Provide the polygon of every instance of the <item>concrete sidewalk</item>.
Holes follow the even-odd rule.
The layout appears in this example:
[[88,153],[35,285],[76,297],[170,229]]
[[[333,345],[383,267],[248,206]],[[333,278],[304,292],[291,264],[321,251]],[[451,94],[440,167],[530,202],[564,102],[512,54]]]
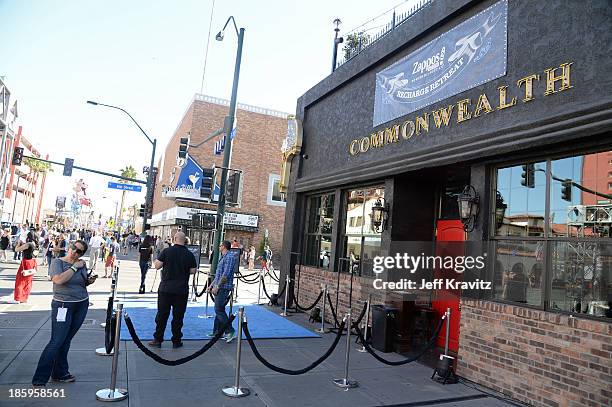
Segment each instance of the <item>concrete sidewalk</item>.
[[[463,384],[442,385],[430,380],[432,370],[418,363],[397,367],[383,365],[367,353],[351,352],[350,378],[359,381],[359,387],[345,391],[335,386],[331,379],[343,378],[346,340],[342,340],[331,357],[309,373],[298,376],[287,376],[270,371],[256,359],[246,341],[242,343],[241,385],[250,388],[252,395],[241,399],[231,399],[221,394],[221,388],[234,383],[236,343],[220,342],[199,358],[180,366],[170,367],[159,364],[145,355],[130,340],[121,343],[117,387],[128,388],[130,398],[115,405],[152,407],[170,405],[174,407],[195,405],[222,406],[323,406],[343,407],[410,405],[477,406],[503,406],[507,404]],[[75,383],[62,384],[50,383],[47,388],[64,389],[65,398],[10,398],[10,389],[31,389],[31,379],[41,352],[51,337],[50,305],[53,284],[46,278],[46,267],[40,267],[34,282],[33,291],[27,304],[0,304],[0,406],[90,406],[102,404],[95,399],[96,390],[109,387],[112,357],[96,356],[94,350],[104,345],[104,332],[100,325],[104,320],[111,279],[100,279],[89,288],[91,305],[85,323],[73,340],[69,356],[70,372],[78,378]],[[336,335],[327,334],[321,339],[280,339],[256,341],[258,349],[271,363],[289,369],[299,369],[309,365],[326,351]],[[135,252],[127,256],[120,256],[119,298],[156,298],[156,294],[150,292],[155,272],[147,273],[147,294],[138,295],[140,274]],[[157,353],[167,359],[176,359],[190,355],[206,341],[185,341],[184,348],[173,350],[168,340]],[[0,268],[0,296],[11,296],[17,264],[1,263]],[[248,285],[240,283],[239,302],[255,302],[258,284]],[[303,314],[294,314],[290,319],[312,330],[316,329]],[[387,359],[402,359],[398,354],[385,354]],[[103,274],[102,264],[98,264],[98,274]],[[276,292],[277,286],[273,285],[267,290]]]

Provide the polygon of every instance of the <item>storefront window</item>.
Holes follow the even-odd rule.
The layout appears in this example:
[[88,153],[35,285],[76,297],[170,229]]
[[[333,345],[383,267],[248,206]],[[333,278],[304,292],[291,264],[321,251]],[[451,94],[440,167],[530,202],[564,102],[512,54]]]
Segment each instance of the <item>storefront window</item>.
[[[612,318],[612,228],[612,189],[609,181],[612,170],[612,150],[524,164],[496,170],[496,198],[491,215],[493,225],[496,255],[493,266],[494,298],[509,301],[544,307],[548,309],[607,318]],[[549,210],[545,209],[547,198],[549,202]],[[545,225],[549,231],[545,235]]]
[[373,276],[372,268],[373,264],[373,258],[381,254],[381,233],[374,230],[371,220],[372,207],[379,198],[384,198],[384,188],[380,186],[361,189],[346,191],[346,200],[347,204],[344,216],[345,223],[344,232],[344,249],[342,254],[342,258],[339,270],[344,272],[351,270],[359,275],[366,276]]
[[535,163],[527,163],[497,170],[497,191],[503,200],[498,202],[498,206],[505,206],[505,215],[501,224],[498,219],[496,232],[497,236],[544,236],[545,197],[546,185],[546,162],[539,162]]
[[309,198],[308,209],[307,229],[304,260],[305,265],[313,266],[323,268],[329,268],[331,255],[331,239],[334,224],[333,220],[334,202],[334,194],[326,194]]

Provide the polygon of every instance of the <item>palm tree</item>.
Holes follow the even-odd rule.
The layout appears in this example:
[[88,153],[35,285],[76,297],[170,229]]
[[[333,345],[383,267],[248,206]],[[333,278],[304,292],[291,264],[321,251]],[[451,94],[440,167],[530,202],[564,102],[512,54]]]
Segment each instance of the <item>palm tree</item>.
[[[120,170],[121,172],[121,176],[123,177],[135,179],[137,175],[137,173],[135,169],[130,165],[131,166],[126,166],[125,168]],[[120,207],[118,223],[121,223],[124,205],[125,196],[127,191],[123,189],[122,194],[121,203]],[[121,180],[118,182],[125,183],[130,183],[129,181],[125,180]]]

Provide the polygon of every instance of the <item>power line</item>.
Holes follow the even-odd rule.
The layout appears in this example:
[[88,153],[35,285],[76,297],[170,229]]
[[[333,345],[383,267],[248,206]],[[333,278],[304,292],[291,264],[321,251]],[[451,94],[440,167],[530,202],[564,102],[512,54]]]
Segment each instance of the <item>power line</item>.
[[200,94],[203,94],[203,91],[205,76],[207,61],[208,52],[210,40],[210,36],[214,11],[215,0],[213,0],[211,9],[209,25],[206,48],[205,53],[205,58],[204,62],[202,78],[201,85]]

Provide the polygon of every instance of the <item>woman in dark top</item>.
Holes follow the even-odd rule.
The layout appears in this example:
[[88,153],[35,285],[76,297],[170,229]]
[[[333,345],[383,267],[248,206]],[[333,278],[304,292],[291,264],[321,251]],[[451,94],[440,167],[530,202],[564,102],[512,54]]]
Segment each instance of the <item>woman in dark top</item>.
[[71,341],[80,328],[87,314],[89,303],[89,297],[86,287],[94,282],[97,277],[96,275],[88,276],[85,262],[80,259],[89,247],[84,241],[78,240],[69,245],[68,253],[65,257],[53,259],[50,268],[50,273],[53,283],[53,299],[51,303],[51,319],[52,325],[51,338],[40,356],[36,371],[32,379],[33,387],[44,387],[50,378],[54,381],[63,383],[76,381],[76,377],[70,374],[67,355],[69,351]]
[[16,275],[14,294],[14,300],[18,303],[23,303],[27,302],[32,286],[33,277],[37,270],[37,261],[33,251],[38,250],[38,237],[32,232],[28,232],[26,242],[22,244],[18,244],[14,251],[23,253],[22,259]]
[[140,258],[139,263],[141,271],[141,283],[139,291],[139,294],[143,294],[145,291],[145,284],[146,274],[151,264],[151,257],[154,249],[153,245],[153,241],[151,236],[147,235],[140,246],[139,251]]
[[1,259],[6,261],[7,259],[6,251],[7,251],[10,245],[10,233],[8,230],[4,230],[0,239],[0,254]]

